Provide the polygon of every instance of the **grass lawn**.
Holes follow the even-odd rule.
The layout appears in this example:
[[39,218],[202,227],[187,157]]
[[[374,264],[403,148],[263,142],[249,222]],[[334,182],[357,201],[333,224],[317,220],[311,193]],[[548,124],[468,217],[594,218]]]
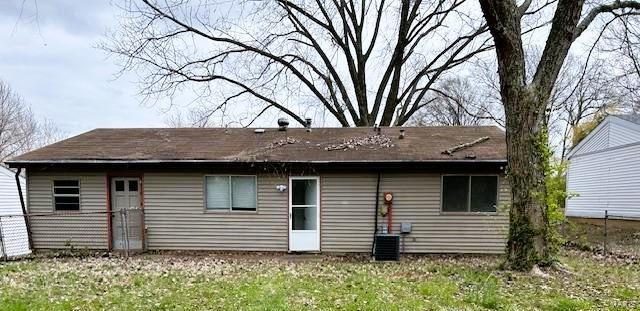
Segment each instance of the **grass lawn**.
[[397,263],[382,263],[333,257],[326,257],[298,260],[290,256],[268,255],[228,255],[188,256],[149,255],[130,258],[80,258],[38,259],[0,264],[0,310],[295,310],[313,309],[380,310],[480,310],[487,309],[510,310],[619,310],[640,309],[640,266],[636,263],[567,250],[562,259],[571,272],[551,272],[548,278],[498,270],[499,257],[417,257]]

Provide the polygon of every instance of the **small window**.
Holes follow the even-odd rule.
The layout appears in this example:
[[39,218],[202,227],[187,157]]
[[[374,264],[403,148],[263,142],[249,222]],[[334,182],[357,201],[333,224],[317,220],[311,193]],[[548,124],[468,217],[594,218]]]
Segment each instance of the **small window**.
[[443,176],[442,187],[442,211],[447,212],[496,212],[498,179],[497,176]]
[[128,183],[129,189],[127,189],[131,192],[137,192],[138,190],[138,181],[136,180],[129,180]]
[[205,199],[206,209],[211,210],[222,210],[255,211],[257,206],[256,199],[256,176],[205,176]]
[[116,180],[115,183],[115,187],[117,192],[121,192],[125,191],[125,184],[123,180]]
[[78,180],[54,180],[53,184],[54,204],[54,211],[76,211],[80,210],[80,189]]

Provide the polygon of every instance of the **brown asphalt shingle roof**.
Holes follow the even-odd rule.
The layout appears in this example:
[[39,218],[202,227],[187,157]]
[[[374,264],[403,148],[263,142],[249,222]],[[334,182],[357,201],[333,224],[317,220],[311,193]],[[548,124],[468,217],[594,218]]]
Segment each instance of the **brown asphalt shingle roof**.
[[[381,162],[471,160],[468,155],[475,155],[475,161],[506,161],[505,133],[497,127],[491,126],[457,127],[436,126],[432,127],[405,127],[405,139],[399,139],[399,128],[381,128],[381,136],[376,136],[373,128],[314,128],[310,133],[302,128],[290,128],[285,132],[267,128],[263,134],[254,133],[254,129],[240,128],[143,128],[97,129],[27,153],[10,160],[9,164],[30,163],[104,161],[177,161],[248,162],[253,161],[294,162]],[[450,155],[441,154],[444,150],[463,143],[471,142],[486,135],[491,139]],[[334,148],[341,150],[326,150]]]

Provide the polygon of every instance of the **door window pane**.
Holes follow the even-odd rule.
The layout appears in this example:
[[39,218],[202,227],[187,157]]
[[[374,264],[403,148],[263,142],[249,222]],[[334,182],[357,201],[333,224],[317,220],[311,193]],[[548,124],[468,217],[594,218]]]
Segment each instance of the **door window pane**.
[[442,206],[442,210],[446,212],[467,212],[468,208],[469,176],[443,176]]
[[292,230],[317,230],[317,180],[313,179],[293,179],[291,192],[292,210],[291,220],[292,222]]
[[256,181],[254,176],[232,176],[231,179],[232,206],[232,210],[256,210]]
[[115,183],[115,191],[121,192],[119,191],[125,191],[125,185],[123,180],[116,180]]
[[496,212],[497,196],[497,176],[471,176],[471,197],[470,212]]
[[313,179],[307,180],[298,180],[294,179],[292,182],[292,205],[317,205],[317,180]]
[[205,176],[206,184],[206,209],[230,209],[230,193],[229,176]]
[[292,209],[292,230],[317,230],[317,206],[293,207]]
[[128,190],[130,191],[137,192],[138,190],[138,181],[136,180],[129,180],[128,184],[129,188]]

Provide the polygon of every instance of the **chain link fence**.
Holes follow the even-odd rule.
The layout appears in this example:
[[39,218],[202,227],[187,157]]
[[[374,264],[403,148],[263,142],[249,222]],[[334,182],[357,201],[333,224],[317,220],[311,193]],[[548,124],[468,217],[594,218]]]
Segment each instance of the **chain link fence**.
[[640,218],[636,217],[623,216],[614,214],[607,211],[604,218],[578,218],[572,217],[568,218],[562,229],[563,233],[568,244],[571,246],[586,250],[621,255],[640,256]]
[[103,252],[112,251],[126,256],[143,251],[145,246],[144,209],[133,208],[107,212],[70,211],[49,213],[37,213],[10,215],[0,215],[0,259],[5,261],[29,256],[34,249],[39,253],[66,254],[71,255],[92,252]]
[[5,261],[11,258],[16,258],[28,255],[32,252],[29,246],[29,236],[24,215],[2,215],[0,218],[0,257]]

